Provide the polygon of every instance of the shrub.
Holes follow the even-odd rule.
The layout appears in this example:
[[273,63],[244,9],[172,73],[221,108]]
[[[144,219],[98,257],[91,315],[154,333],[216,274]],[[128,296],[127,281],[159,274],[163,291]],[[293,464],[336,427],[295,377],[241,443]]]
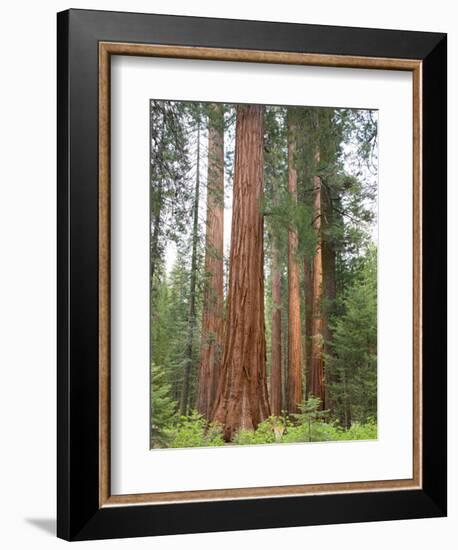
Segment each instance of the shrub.
[[242,429],[237,432],[231,444],[240,445],[246,445],[265,444],[281,442],[285,428],[286,422],[285,418],[272,416],[259,424],[256,430],[250,430]]
[[338,441],[370,440],[377,438],[377,426],[374,419],[371,419],[365,424],[354,423],[350,429],[346,430],[339,425],[334,423],[327,423],[323,421],[317,421],[290,426],[281,441],[286,443],[305,442]]
[[366,440],[377,439],[377,426],[376,422],[374,418],[369,418],[365,424],[359,423],[354,423],[347,431],[339,427],[335,439],[338,440]]
[[[317,410],[315,401],[301,407],[302,412],[296,415],[277,417],[272,416],[259,424],[256,430],[239,429],[230,445],[250,445],[284,443],[298,443],[332,441],[368,440],[377,438],[377,425],[375,419],[371,417],[366,424],[355,423],[347,431],[338,424],[324,421],[323,418],[326,412]],[[166,435],[169,447],[174,448],[207,447],[225,445],[222,427],[217,424],[209,424],[198,412],[194,412],[189,416],[180,417],[178,424],[167,430]]]
[[224,445],[221,427],[215,424],[208,424],[206,420],[197,412],[193,412],[190,416],[182,416],[176,426],[172,429],[168,431],[169,443],[169,447],[174,448],[204,447],[207,446],[219,446]]

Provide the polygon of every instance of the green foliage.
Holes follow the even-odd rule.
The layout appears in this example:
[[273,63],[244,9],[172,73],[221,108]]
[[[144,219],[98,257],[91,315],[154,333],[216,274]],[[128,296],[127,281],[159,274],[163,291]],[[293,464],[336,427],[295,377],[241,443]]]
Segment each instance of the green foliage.
[[[307,432],[308,441],[317,440],[316,435],[314,432],[319,424],[318,420],[324,420],[328,413],[328,411],[324,411],[320,409],[321,401],[320,399],[310,395],[309,399],[299,406],[300,412],[296,414],[291,415],[294,420],[294,424],[300,427],[300,433]],[[294,426],[289,431],[294,432]]]
[[333,334],[332,347],[333,353],[326,358],[327,368],[329,375],[329,397],[336,415],[344,425],[349,426],[354,422],[365,423],[369,417],[376,418],[377,395],[377,297],[376,265],[377,252],[375,247],[370,247],[364,258],[360,258],[357,273],[352,283],[344,290],[340,305],[341,314],[334,317],[332,325]]
[[313,421],[291,426],[288,429],[282,439],[282,443],[297,443],[312,442],[335,441],[344,441],[371,440],[377,438],[377,425],[374,419],[370,418],[367,423],[363,424],[355,423],[347,430],[339,425],[337,422]]
[[[185,265],[183,256],[179,256],[170,274],[157,285],[152,307],[151,324],[151,351],[153,363],[162,366],[165,373],[166,382],[170,385],[173,397],[178,401],[181,388],[185,358],[186,332],[189,306],[188,304],[189,275]],[[156,383],[152,374],[152,387]]]
[[170,363],[171,349],[169,343],[173,328],[172,306],[172,301],[171,290],[166,281],[161,281],[157,286],[153,304],[154,308],[152,317],[151,334],[151,345],[153,352],[153,361],[159,365],[167,365]]
[[347,430],[336,422],[325,421],[330,412],[320,410],[320,399],[311,397],[300,406],[300,413],[288,416],[276,417],[272,416],[259,424],[256,430],[239,430],[232,441],[232,445],[248,445],[282,443],[297,443],[331,441],[369,440],[377,438],[377,425],[374,417],[369,417],[366,423],[355,423]]
[[372,440],[377,438],[377,425],[374,419],[370,417],[366,424],[355,423],[347,430],[336,423],[329,423],[321,420],[309,421],[297,424],[286,418],[281,418],[271,417],[258,425],[257,430],[239,430],[231,444],[234,445],[249,445],[283,443],[303,443],[333,441],[343,441]]
[[176,401],[171,396],[171,387],[166,381],[164,368],[153,364],[151,368],[151,428],[150,435],[152,448],[168,447],[169,443],[169,437],[167,431],[174,423],[177,405]]
[[283,443],[323,442],[324,441],[344,441],[369,440],[377,438],[377,425],[372,419],[365,424],[354,423],[347,431],[336,423],[333,424],[324,422],[313,422],[309,425],[303,424],[289,428],[282,440]]
[[187,104],[182,102],[166,101],[154,101],[150,102],[150,171],[151,243],[151,265],[155,273],[162,267],[165,250],[165,244],[168,239],[176,239],[185,228],[192,199],[192,183],[189,179],[188,174],[190,169],[189,148],[187,137]]
[[347,430],[338,424],[324,421],[322,412],[317,411],[314,403],[304,404],[303,413],[289,417],[270,417],[259,424],[256,430],[240,429],[229,444],[224,443],[222,428],[215,424],[208,424],[205,419],[196,412],[191,413],[191,415],[179,417],[172,426],[165,430],[164,436],[168,448],[185,448],[210,447],[228,445],[249,445],[285,443],[301,443],[331,441],[373,440],[377,438],[377,423],[371,416],[365,424],[355,423]]
[[377,425],[376,420],[372,417],[368,417],[366,423],[361,423],[357,422],[351,425],[351,427],[347,430],[339,427],[335,428],[336,434],[333,440],[351,441],[354,440],[370,440],[377,439]]
[[235,445],[250,445],[280,442],[285,428],[285,418],[272,416],[259,424],[256,430],[250,430],[242,429],[237,432],[232,442]]
[[169,447],[174,448],[203,447],[212,446],[219,446],[224,445],[221,427],[215,424],[208,425],[207,421],[195,411],[188,416],[184,416],[180,417],[178,423],[169,430],[167,434],[169,438]]

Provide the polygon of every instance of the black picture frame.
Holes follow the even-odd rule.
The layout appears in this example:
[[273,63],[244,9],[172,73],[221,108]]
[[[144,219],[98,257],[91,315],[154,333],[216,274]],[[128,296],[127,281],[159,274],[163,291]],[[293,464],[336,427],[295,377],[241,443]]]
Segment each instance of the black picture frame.
[[[58,212],[57,231],[58,255],[58,364],[57,535],[65,540],[79,540],[357,522],[445,516],[447,507],[446,460],[446,148],[447,131],[446,110],[446,34],[371,29],[82,10],[68,10],[57,15],[58,86],[57,167]],[[422,351],[422,489],[385,491],[183,503],[106,507],[99,507],[99,415],[98,208],[98,45],[101,41],[173,45],[420,60],[422,64],[422,225],[422,280],[421,295],[423,326]]]

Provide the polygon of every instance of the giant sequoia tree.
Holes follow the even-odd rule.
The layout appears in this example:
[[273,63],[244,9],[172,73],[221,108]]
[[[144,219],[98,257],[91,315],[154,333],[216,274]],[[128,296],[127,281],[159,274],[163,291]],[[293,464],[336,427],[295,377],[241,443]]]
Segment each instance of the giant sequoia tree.
[[270,414],[266,375],[266,349],[264,327],[264,264],[263,241],[263,217],[261,211],[263,189],[264,107],[256,105],[238,105],[237,110],[235,158],[233,190],[232,221],[227,313],[221,378],[213,416],[213,420],[223,426],[225,440],[229,442],[238,429],[253,429]]
[[[303,402],[302,387],[302,354],[301,331],[300,302],[300,279],[298,257],[298,235],[296,227],[290,227],[288,233],[288,373],[287,392],[288,398],[287,403],[288,411],[292,413],[298,412],[298,406]],[[297,202],[297,184],[296,153],[297,125],[295,119],[296,114],[292,109],[288,109],[288,183],[289,199],[293,204]]]
[[[320,399],[321,406],[324,407],[325,397],[324,374],[323,341],[323,321],[322,310],[323,288],[322,242],[322,201],[321,178],[318,174],[313,177],[313,203],[314,207],[313,214],[313,227],[316,233],[317,243],[312,265],[312,288],[311,323],[311,340],[309,394]],[[319,151],[317,151],[316,156],[317,166],[319,163]]]
[[224,310],[224,283],[223,279],[224,269],[223,247],[224,241],[224,110],[222,105],[211,105],[209,110],[207,194],[204,288],[201,341],[196,407],[199,413],[206,417],[210,418],[220,374],[222,354],[223,320]]
[[275,237],[272,237],[271,252],[271,291],[272,295],[271,342],[271,362],[270,385],[270,398],[272,415],[280,416],[282,409],[282,308],[281,285],[281,277],[279,261],[279,254]]
[[287,232],[279,219],[278,213],[287,190],[288,176],[287,141],[287,132],[285,121],[286,109],[279,107],[268,107],[265,113],[265,136],[264,173],[265,177],[264,188],[264,211],[266,215],[266,254],[270,261],[270,272],[267,279],[270,283],[270,292],[266,293],[266,338],[268,345],[268,363],[270,361],[270,385],[269,383],[271,411],[273,415],[280,416],[286,403],[285,392],[287,377],[284,372],[283,360],[287,358],[287,346],[283,341],[283,333],[287,334],[282,325],[287,317],[283,302],[286,286],[282,281],[285,267],[285,246],[287,238]]

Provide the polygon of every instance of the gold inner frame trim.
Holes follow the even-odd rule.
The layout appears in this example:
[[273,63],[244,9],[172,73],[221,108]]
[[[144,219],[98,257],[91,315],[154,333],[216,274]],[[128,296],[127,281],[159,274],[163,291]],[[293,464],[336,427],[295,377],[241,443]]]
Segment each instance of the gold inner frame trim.
[[[422,61],[416,60],[250,50],[106,42],[99,42],[99,277],[99,507],[181,502],[281,497],[307,495],[420,489],[422,485],[422,448],[421,444],[422,408],[421,398],[422,382],[421,348],[422,328],[421,285],[422,245],[421,241],[422,211],[421,183],[422,177],[421,155],[422,119]],[[413,477],[409,479],[377,480],[358,482],[313,484],[249,488],[221,489],[155,493],[111,495],[110,486],[110,83],[111,79],[110,68],[112,55],[139,56],[262,63],[305,65],[332,67],[411,71],[413,76],[413,245],[413,466]]]

